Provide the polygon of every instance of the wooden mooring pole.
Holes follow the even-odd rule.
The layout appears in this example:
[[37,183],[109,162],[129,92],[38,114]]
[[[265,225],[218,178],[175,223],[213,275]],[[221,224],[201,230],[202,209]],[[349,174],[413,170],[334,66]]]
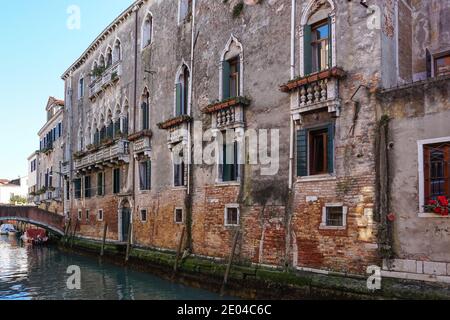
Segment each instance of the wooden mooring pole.
[[68,224],[66,226],[64,236],[64,243],[67,244],[70,238],[70,233],[69,235],[71,223],[71,218],[69,218]]
[[108,226],[106,222],[104,225],[103,236],[101,250],[100,255],[102,258],[104,254],[104,250],[106,241],[107,231]]
[[232,265],[235,254],[236,249],[240,233],[239,229],[238,231],[237,229],[234,237],[233,244],[233,246],[230,255],[229,260],[225,274],[222,286],[220,291],[220,295],[223,296],[225,292],[225,290],[228,280],[229,274],[231,270]]
[[74,227],[71,241],[71,247],[73,247],[74,241],[76,234],[77,229],[79,224],[79,220],[77,218],[76,223]]
[[178,270],[178,266],[181,254],[183,244],[184,240],[185,230],[185,226],[183,226],[181,234],[179,241],[179,244],[177,250],[176,258],[175,260],[173,272],[172,278],[173,280]]
[[128,262],[129,260],[130,251],[131,247],[132,231],[132,224],[130,221],[128,228],[128,235],[126,251],[125,262]]

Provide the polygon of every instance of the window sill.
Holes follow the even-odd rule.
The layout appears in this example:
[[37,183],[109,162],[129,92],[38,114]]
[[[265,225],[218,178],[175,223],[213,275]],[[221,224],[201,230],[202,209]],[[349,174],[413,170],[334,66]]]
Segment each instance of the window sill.
[[225,224],[224,227],[227,228],[237,228],[241,226],[238,224]]
[[236,186],[240,186],[241,184],[241,182],[239,181],[221,182],[219,181],[215,183],[216,188],[217,187],[221,187]]
[[182,191],[187,190],[187,187],[185,186],[174,186],[173,185],[172,190],[177,191]]
[[432,213],[428,213],[420,212],[419,214],[418,212],[418,217],[421,218],[430,218],[445,219],[449,219],[450,217],[450,216],[442,216]]
[[324,175],[311,176],[301,177],[297,177],[297,183],[307,182],[326,181],[333,181],[337,179],[338,178],[334,175],[331,175],[328,174]]
[[335,226],[330,226],[322,225],[322,223],[319,227],[319,230],[323,230],[338,231],[343,231],[347,230],[347,226],[339,226],[341,227]]

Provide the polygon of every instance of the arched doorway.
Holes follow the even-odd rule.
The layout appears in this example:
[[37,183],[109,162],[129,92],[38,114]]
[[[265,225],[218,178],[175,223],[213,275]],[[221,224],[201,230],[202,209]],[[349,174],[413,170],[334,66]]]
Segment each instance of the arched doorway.
[[119,210],[119,241],[127,241],[129,236],[129,232],[131,221],[131,208],[129,203],[126,199],[125,201],[123,201],[120,209]]

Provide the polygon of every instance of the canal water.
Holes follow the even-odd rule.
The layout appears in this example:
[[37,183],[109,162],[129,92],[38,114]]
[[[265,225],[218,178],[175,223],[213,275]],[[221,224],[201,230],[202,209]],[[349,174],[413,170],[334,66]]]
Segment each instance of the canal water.
[[[16,237],[0,236],[0,300],[186,300],[213,300],[220,299],[219,295],[202,290],[188,287],[161,279],[146,273],[139,272],[100,262],[95,259],[62,252],[54,247],[38,247],[24,246]],[[81,271],[81,290],[68,290],[67,281],[71,275],[67,273],[68,266],[79,266]]]

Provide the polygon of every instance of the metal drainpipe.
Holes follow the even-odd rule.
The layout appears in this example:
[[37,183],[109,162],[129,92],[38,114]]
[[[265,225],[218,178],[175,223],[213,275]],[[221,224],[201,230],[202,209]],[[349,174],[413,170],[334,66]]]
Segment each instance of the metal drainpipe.
[[[136,111],[138,107],[137,104],[137,73],[138,51],[138,15],[140,6],[136,5],[133,9],[135,13],[135,35],[134,70],[134,99],[133,122],[133,131],[136,132]],[[132,192],[133,208],[136,209],[135,193],[136,191],[136,175],[135,170],[136,160],[132,154],[132,161],[131,165],[132,175]],[[133,209],[130,218],[130,223],[133,224]],[[131,234],[131,239],[131,243],[133,243],[133,235]],[[131,233],[133,233],[133,228],[131,228]],[[129,152],[131,151],[129,146]]]
[[[189,110],[189,114],[192,118],[193,112],[193,83],[194,63],[195,29],[195,25],[196,19],[195,21],[196,0],[192,0],[192,20],[191,41],[191,45],[190,78],[190,93]],[[191,182],[192,159],[191,132],[191,121],[188,124],[188,162],[187,185],[187,194],[190,195],[191,193]]]
[[[295,33],[296,27],[295,29],[296,21],[296,0],[292,0],[291,17],[291,80],[295,79]],[[295,130],[295,126],[292,115],[290,115],[290,147],[289,170],[289,189],[292,190],[293,186],[294,149]]]

